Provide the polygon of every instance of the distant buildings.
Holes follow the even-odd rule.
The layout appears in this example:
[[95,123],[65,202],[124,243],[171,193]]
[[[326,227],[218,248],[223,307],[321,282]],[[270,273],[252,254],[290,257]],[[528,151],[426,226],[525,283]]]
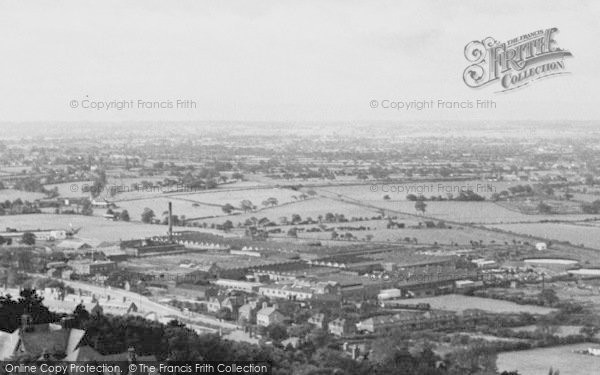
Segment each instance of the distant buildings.
[[117,268],[117,264],[112,261],[98,261],[84,260],[82,261],[72,261],[68,262],[68,266],[70,266],[75,274],[84,275],[107,275],[118,269]]
[[465,292],[479,288],[483,287],[484,285],[483,281],[479,280],[478,281],[468,280],[458,280],[456,281],[455,282],[455,291],[460,293],[461,292]]
[[483,259],[485,258],[481,258],[477,259],[473,259],[471,262],[475,264],[478,268],[487,269],[494,268],[498,266],[497,262],[493,260]]
[[287,284],[272,284],[274,285],[264,286],[259,288],[259,293],[267,297],[272,298],[276,298],[292,300],[307,300],[311,299],[313,295],[313,291],[311,288]]
[[241,291],[248,293],[254,293],[259,291],[259,290],[264,284],[261,283],[244,281],[225,279],[219,279],[212,282],[212,284],[216,285],[223,288],[230,290]]
[[391,288],[393,289],[387,289],[381,290],[377,297],[379,301],[380,300],[391,299],[397,298],[401,298],[402,296],[402,292],[401,290],[396,288]]
[[404,329],[408,330],[431,329],[453,328],[459,323],[471,323],[482,318],[482,313],[478,311],[467,310],[460,316],[453,312],[443,311],[433,311],[419,312],[415,311],[405,312],[393,315],[384,315],[374,316],[367,319],[363,320],[356,324],[357,330],[361,332],[376,333],[385,333],[392,329]]
[[84,250],[91,249],[93,246],[86,242],[80,240],[68,239],[59,243],[56,247],[60,250]]
[[127,255],[135,257],[158,255],[169,253],[183,252],[185,249],[182,245],[169,243],[156,243],[151,244],[143,244],[138,246],[134,246],[120,245]]
[[91,201],[91,204],[93,208],[107,208],[111,207],[111,203],[105,200],[95,200],[95,199]]

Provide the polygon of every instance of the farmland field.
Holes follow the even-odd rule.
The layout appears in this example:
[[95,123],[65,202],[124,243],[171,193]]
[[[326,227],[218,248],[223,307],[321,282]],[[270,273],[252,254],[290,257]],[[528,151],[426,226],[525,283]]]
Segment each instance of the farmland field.
[[83,192],[81,188],[85,185],[90,186],[94,183],[91,181],[79,181],[81,182],[64,183],[43,185],[46,189],[51,190],[57,187],[60,197],[69,198],[81,198],[90,196],[90,192]]
[[[196,218],[217,216],[221,216],[225,215],[220,206],[230,203],[235,207],[239,207],[241,200],[249,200],[260,209],[264,208],[262,202],[267,199],[272,197],[277,199],[279,205],[295,201],[293,197],[301,194],[292,190],[273,188],[271,189],[233,190],[216,191],[212,190],[187,194],[152,194],[157,196],[152,198],[125,200],[116,200],[115,203],[122,209],[128,209],[132,220],[140,220],[140,216],[145,207],[151,208],[159,218],[167,208],[169,201],[173,202],[173,213],[180,216],[184,215],[188,218]],[[226,219],[221,219],[219,223]]]
[[568,241],[575,245],[583,244],[585,246],[593,248],[600,248],[600,228],[593,226],[588,226],[565,223],[526,223],[524,224],[506,224],[489,226],[491,227],[522,234],[540,237],[550,240]]
[[[427,202],[425,215],[439,219],[467,223],[498,224],[516,222],[535,222],[545,220],[565,220],[569,221],[582,220],[599,217],[598,215],[559,214],[553,215],[544,215],[538,214],[530,215],[508,209],[492,202],[469,202],[446,201]],[[408,201],[400,201],[396,202],[383,200],[374,202],[365,202],[384,209],[390,209],[408,213],[416,214],[415,203]]]
[[[175,195],[179,196],[198,195],[203,197],[206,195],[205,201],[210,202],[214,197],[210,194],[226,194],[230,191],[239,191],[243,196],[243,191],[247,191],[247,197],[239,199],[257,199],[254,203],[259,205],[265,199],[272,196],[278,198],[276,190],[287,191],[283,189],[272,188],[271,191],[276,191],[268,195],[257,193],[252,188],[256,187],[257,192],[270,190],[268,189],[262,189],[257,183],[250,181],[241,181],[218,185],[216,189],[194,191],[186,193],[181,186],[176,186],[162,187],[158,186],[145,189],[140,187],[135,190],[131,185],[138,184],[144,181],[155,183],[162,181],[170,176],[119,177],[117,176],[109,176],[106,186],[99,196],[101,199],[105,198],[111,200],[121,201],[122,200],[145,199]],[[89,197],[91,193],[82,191],[84,186],[91,186],[94,181],[79,181],[55,184],[48,184],[43,187],[50,190],[57,187],[61,197]],[[123,190],[113,197],[109,196],[109,192],[111,187],[121,188]],[[285,195],[280,194],[282,203],[289,200],[292,195],[301,193],[293,192],[290,194]],[[233,195],[231,203],[234,205],[240,201],[234,201],[238,198]],[[171,193],[164,193],[175,189],[180,189],[180,191]]]
[[271,220],[277,222],[279,218],[284,217],[290,218],[294,214],[299,214],[303,219],[310,217],[316,220],[319,215],[324,215],[327,213],[342,214],[349,219],[353,217],[372,217],[380,214],[374,209],[364,208],[351,204],[332,200],[324,198],[315,198],[265,209],[261,209],[257,211],[234,216],[203,220],[207,222],[221,223],[228,218],[235,224],[239,222],[243,223],[247,219],[253,217],[261,218],[266,217]]
[[[0,216],[0,228],[11,227],[20,230],[49,229],[68,229],[71,223],[74,228],[82,227],[77,237],[87,240],[108,241],[117,241],[120,239],[131,239],[166,234],[168,228],[163,225],[153,225],[138,223],[115,222],[92,216],[71,215],[38,214],[27,215]],[[194,228],[184,228],[187,230],[194,230]]]
[[[160,190],[156,191],[150,191],[133,190],[132,185],[135,184],[139,184],[143,181],[147,181],[152,183],[156,183],[170,177],[171,176],[154,176],[132,177],[128,177],[108,176],[107,180],[108,180],[105,190],[101,196],[110,200],[115,200],[128,198],[149,197],[149,194],[156,195],[162,194]],[[116,196],[109,198],[109,189],[112,187],[118,187],[124,190],[116,195]]]
[[467,309],[478,309],[490,312],[501,313],[517,313],[522,312],[534,314],[547,314],[555,310],[554,309],[532,305],[522,305],[507,301],[461,295],[450,294],[441,296],[410,299],[410,304],[423,303],[429,303],[433,309],[438,309],[454,311],[463,311]]
[[[427,202],[425,215],[440,219],[466,223],[498,222],[509,221],[525,220],[528,216],[499,206],[491,202],[464,202],[447,201],[443,202]],[[370,203],[382,208],[387,208],[404,212],[416,214],[415,203],[409,201],[389,202],[379,201]]]
[[[510,242],[514,237],[500,233],[490,232],[461,227],[457,228],[453,227],[452,229],[440,229],[436,228],[424,229],[414,229],[410,228],[394,229],[389,229],[381,228],[362,231],[342,230],[336,230],[341,235],[347,232],[351,233],[357,238],[363,240],[367,234],[373,235],[373,241],[381,241],[402,242],[407,237],[411,239],[416,238],[419,244],[447,244],[455,243],[461,245],[468,245],[473,241],[478,241],[483,240],[484,244],[493,241],[497,243]],[[331,232],[299,232],[298,237],[323,240],[331,238]],[[281,227],[284,234],[291,226]],[[361,223],[348,223],[348,225],[359,225]],[[364,223],[365,226],[372,226],[372,224]]]
[[[125,182],[109,181],[116,186],[123,186],[124,190],[111,199],[118,200],[148,199],[153,197],[182,196],[212,194],[226,193],[230,191],[243,190],[251,191],[252,188],[262,189],[256,183],[245,181],[240,181],[231,183],[221,184],[214,189],[207,190],[199,189],[187,189],[183,186],[179,185],[160,187],[154,187],[146,189],[133,190],[130,186],[134,183],[139,183],[145,180],[154,182],[164,180],[161,178],[152,177],[148,178],[129,179]],[[232,204],[240,202],[233,201]],[[254,202],[260,204],[260,202]]]
[[368,183],[361,185],[324,187],[315,189],[318,193],[333,194],[340,195],[355,199],[372,201],[383,200],[383,195],[389,195],[391,201],[405,201],[408,194],[420,195],[421,194],[428,198],[432,196],[447,198],[447,193],[451,193],[455,196],[458,196],[461,189],[469,188],[479,195],[488,198],[494,193],[498,193],[512,186],[523,184],[523,182],[498,182],[467,180],[469,181],[448,181],[426,182],[388,183],[384,184],[378,183]]
[[498,353],[497,365],[499,372],[506,371],[518,370],[521,375],[543,375],[548,374],[550,366],[555,370],[559,370],[560,374],[569,375],[586,375],[597,374],[600,367],[600,357],[597,357],[575,353],[576,350],[584,350],[591,347],[598,348],[599,344],[582,344],[578,344],[528,350]]
[[[168,202],[172,202],[174,214],[180,217],[184,216],[188,218],[224,215],[220,207],[203,205],[199,204],[195,207],[193,202],[178,199],[174,197],[158,197],[156,198],[115,202],[118,211],[125,209],[129,212],[130,217],[132,221],[141,221],[141,215],[145,208],[149,208],[154,211],[156,219],[162,219],[164,212],[168,210]],[[96,209],[93,213],[100,215],[104,214],[105,211]]]
[[297,201],[294,196],[298,197],[301,193],[290,189],[274,188],[268,189],[254,189],[217,191],[213,190],[183,195],[177,195],[178,198],[204,203],[222,205],[229,203],[238,208],[241,200],[249,200],[255,205],[260,208],[264,207],[261,203],[271,197],[276,198],[279,204],[289,203]]
[[[70,198],[90,197],[90,193],[82,191],[84,186],[93,186],[93,181],[77,181],[75,182],[71,182],[55,184],[48,184],[43,187],[49,190],[57,186],[60,197]],[[165,177],[142,177],[138,178],[124,177],[125,178],[117,177],[107,177],[108,182],[105,189],[99,195],[100,198],[109,198],[109,187],[122,187],[125,189],[130,189],[132,184],[147,181],[153,182],[162,181]],[[141,192],[135,191],[133,192],[125,192],[118,195],[119,198],[126,195],[132,195],[136,198],[140,194],[149,194],[146,192]]]
[[[592,287],[584,286],[579,286],[575,283],[559,283],[557,286],[551,285],[557,291],[557,295],[560,300],[565,300],[587,305],[594,309],[598,313],[600,313],[600,289],[597,288],[600,286],[598,280],[594,281],[589,280],[589,285]],[[598,338],[600,338],[600,334],[598,334]]]
[[577,201],[588,202],[592,202],[600,199],[600,194],[596,193],[595,194],[585,193],[572,193],[573,195],[573,199]]
[[[425,215],[440,219],[466,223],[500,223],[523,222],[535,222],[545,220],[565,220],[570,221],[583,220],[598,217],[598,215],[572,214],[554,214],[550,215],[538,214],[526,214],[521,212],[516,208],[510,209],[490,201],[471,202],[455,201],[427,201]],[[382,185],[369,185],[339,186],[314,189],[321,195],[337,199],[355,201],[359,203],[375,206],[382,209],[388,209],[413,214],[419,213],[415,210],[415,202],[406,200],[406,194],[382,193],[381,189]],[[416,188],[430,183],[417,184],[413,183],[406,185],[406,189],[411,187]],[[460,184],[460,182],[452,183],[444,182],[443,185],[453,186],[453,184]],[[389,201],[382,198],[387,194],[391,198]],[[373,192],[370,186],[375,186],[378,190]],[[508,187],[510,183],[502,182],[503,186]],[[477,183],[471,181],[464,184],[472,184]],[[494,186],[501,183],[493,182]],[[487,193],[481,193],[483,197]],[[443,198],[446,194],[441,194]]]
[[3,202],[7,200],[13,201],[20,198],[23,201],[28,201],[33,202],[34,200],[44,198],[46,194],[40,193],[23,191],[11,189],[2,189],[0,192],[0,202]]

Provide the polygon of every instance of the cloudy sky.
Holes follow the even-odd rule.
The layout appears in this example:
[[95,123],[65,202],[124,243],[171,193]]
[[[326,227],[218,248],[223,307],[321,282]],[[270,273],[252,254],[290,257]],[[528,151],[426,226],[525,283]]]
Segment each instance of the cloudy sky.
[[[0,1],[0,121],[248,120],[257,121],[336,121],[472,119],[600,120],[599,89],[600,41],[600,2],[591,0],[566,1],[522,1],[438,0],[424,1],[283,0],[147,1]],[[508,93],[496,93],[498,86],[475,90],[464,85],[461,75],[467,64],[462,51],[468,42],[490,36],[502,41],[552,26],[560,29],[556,39],[560,47],[570,50],[574,57],[565,61],[569,75],[538,81],[526,88]],[[370,108],[370,100],[465,100],[490,99],[497,102],[497,110],[401,111]],[[113,110],[72,109],[70,102],[128,100],[160,101],[195,100],[197,109]]]

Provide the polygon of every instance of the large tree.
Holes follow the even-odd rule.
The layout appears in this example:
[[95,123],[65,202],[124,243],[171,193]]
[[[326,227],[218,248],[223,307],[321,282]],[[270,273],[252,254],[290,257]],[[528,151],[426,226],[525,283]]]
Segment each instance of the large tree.
[[143,223],[152,223],[153,220],[155,216],[155,214],[153,210],[149,208],[144,208],[144,210],[141,216],[141,219]]
[[24,232],[21,239],[21,242],[26,245],[34,245],[36,242],[36,238],[34,233],[27,231],[28,232]]
[[226,204],[221,207],[221,208],[224,213],[229,214],[235,209],[235,207],[229,203]]
[[16,301],[10,295],[0,296],[0,315],[3,319],[0,319],[0,330],[8,332],[12,332],[20,326],[21,322],[21,317],[25,314],[31,316],[34,324],[43,323],[47,323],[53,321],[55,317],[43,304],[43,298],[33,289],[24,289],[20,292],[20,296]]
[[424,216],[426,210],[427,204],[422,200],[417,200],[415,203],[415,209],[417,212],[421,212]]
[[130,221],[130,217],[128,211],[126,210],[124,210],[120,213],[119,218],[122,222],[123,221],[127,222]]

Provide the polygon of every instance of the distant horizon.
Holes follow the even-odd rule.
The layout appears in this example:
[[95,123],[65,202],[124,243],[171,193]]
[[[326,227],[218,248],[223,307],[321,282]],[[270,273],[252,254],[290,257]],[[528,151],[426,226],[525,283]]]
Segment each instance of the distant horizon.
[[[533,137],[552,138],[569,137],[576,138],[600,136],[599,120],[462,120],[441,121],[437,120],[375,121],[241,121],[237,120],[223,121],[141,121],[48,121],[0,122],[0,128],[7,128],[0,135],[0,139],[64,136],[71,138],[81,137],[85,138],[96,137],[94,131],[105,131],[109,130],[122,135],[142,134],[142,137],[154,138],[161,135],[177,136],[176,132],[194,135],[221,133],[247,133],[254,135],[275,130],[280,134],[295,134],[303,136],[330,136],[335,135],[351,137],[357,133],[367,137],[384,137],[388,135],[410,138],[421,137],[492,137],[496,138]],[[106,135],[101,138],[111,137]]]

